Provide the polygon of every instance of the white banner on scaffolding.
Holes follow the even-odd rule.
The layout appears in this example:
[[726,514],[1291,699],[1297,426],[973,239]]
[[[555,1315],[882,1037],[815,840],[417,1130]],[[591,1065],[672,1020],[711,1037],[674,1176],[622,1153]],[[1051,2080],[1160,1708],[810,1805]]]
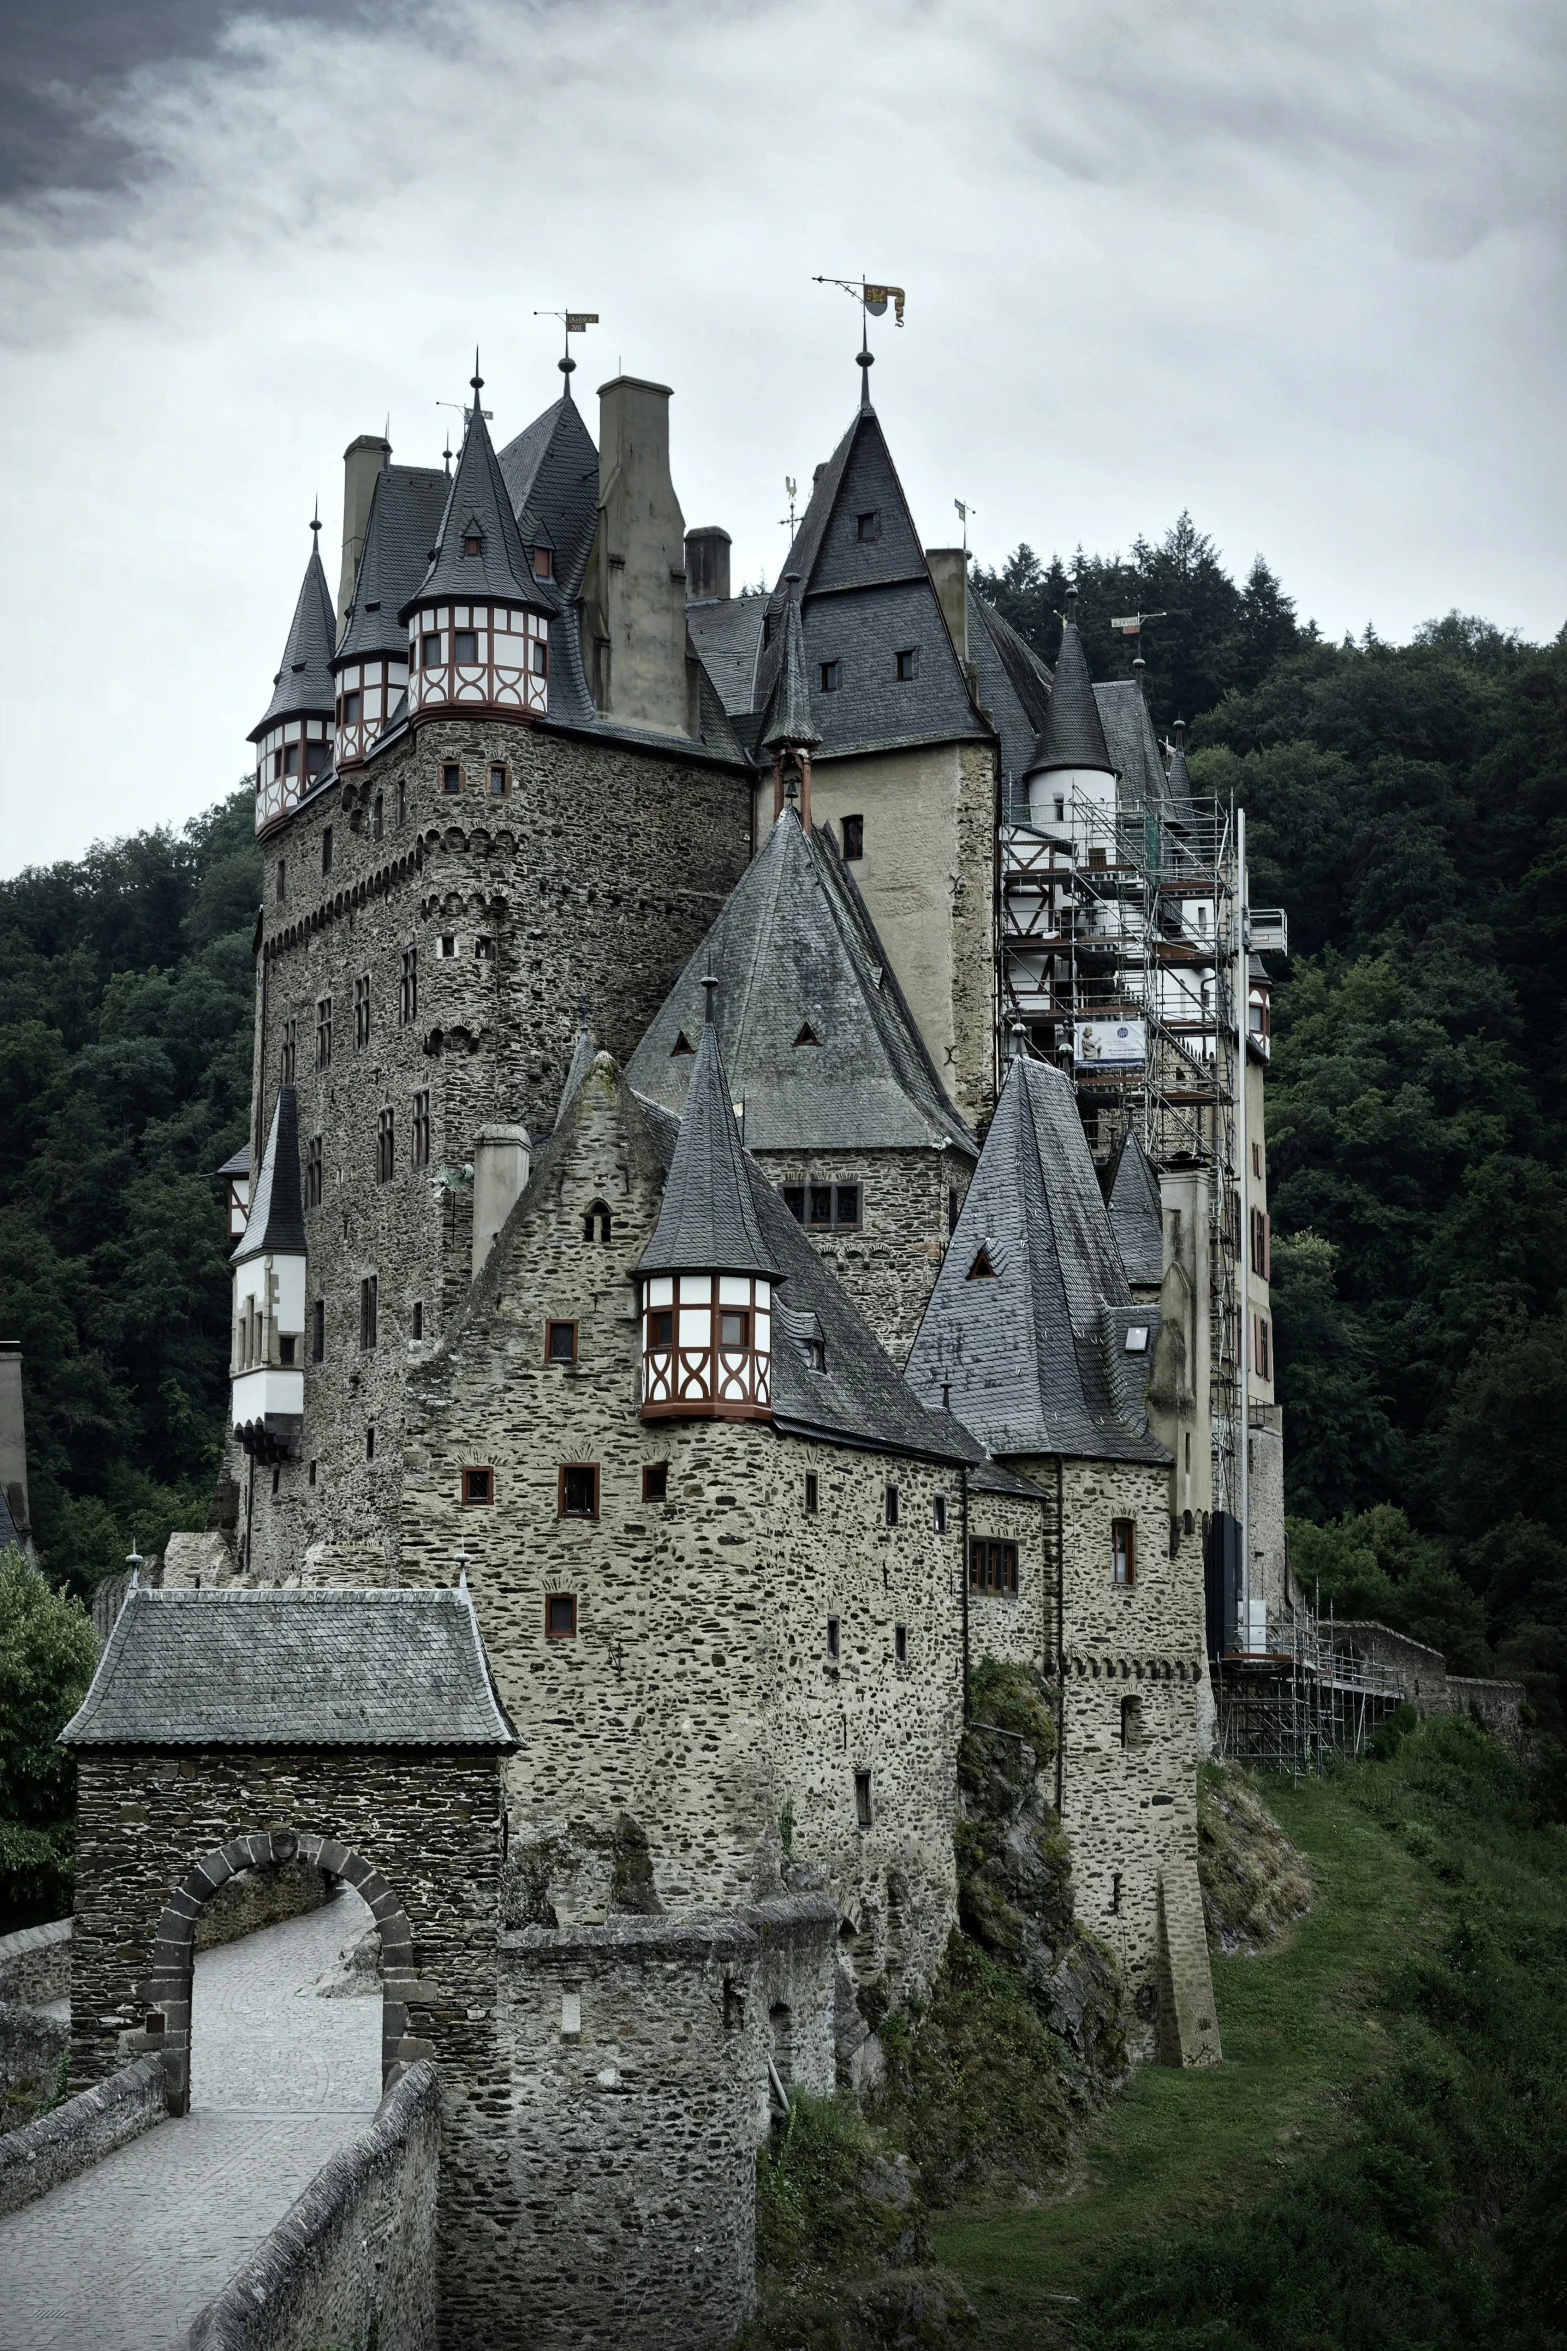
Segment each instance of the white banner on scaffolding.
[[1078,1070],[1121,1069],[1145,1066],[1146,1062],[1146,1023],[1141,1020],[1119,1021],[1078,1021],[1074,1023],[1074,1060]]

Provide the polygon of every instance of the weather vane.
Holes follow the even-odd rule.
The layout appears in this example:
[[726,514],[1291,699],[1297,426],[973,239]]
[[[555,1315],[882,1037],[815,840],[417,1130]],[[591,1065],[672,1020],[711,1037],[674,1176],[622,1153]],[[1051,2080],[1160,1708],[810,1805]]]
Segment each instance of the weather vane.
[[862,303],[863,310],[870,315],[882,317],[890,304],[894,307],[896,327],[904,326],[905,289],[887,284],[874,284],[863,280],[849,281],[837,278],[817,275],[812,282],[837,286]]
[[977,513],[978,509],[961,500],[953,499],[954,506],[963,522],[963,550],[966,558],[968,553],[968,525],[970,516]]
[[795,535],[797,482],[795,478],[785,476],[785,486],[789,504],[789,512],[787,518],[781,518],[781,527],[787,527],[791,535],[791,546]]
[[570,335],[584,333],[589,326],[600,323],[600,314],[567,310],[537,310],[533,316],[548,316],[561,320],[564,327],[564,353],[558,365],[566,380],[566,394],[570,396],[570,376],[577,364],[570,356]]

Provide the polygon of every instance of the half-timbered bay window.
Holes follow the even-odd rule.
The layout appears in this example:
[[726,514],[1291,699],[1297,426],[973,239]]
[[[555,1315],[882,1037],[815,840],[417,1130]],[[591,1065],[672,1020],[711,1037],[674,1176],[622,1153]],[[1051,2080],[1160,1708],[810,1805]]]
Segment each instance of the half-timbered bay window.
[[771,1282],[759,1276],[705,1273],[652,1274],[644,1284],[643,1418],[687,1416],[768,1418],[771,1410]]
[[441,708],[474,708],[525,715],[544,715],[548,708],[548,615],[496,604],[442,604],[412,617],[407,700],[411,716]]

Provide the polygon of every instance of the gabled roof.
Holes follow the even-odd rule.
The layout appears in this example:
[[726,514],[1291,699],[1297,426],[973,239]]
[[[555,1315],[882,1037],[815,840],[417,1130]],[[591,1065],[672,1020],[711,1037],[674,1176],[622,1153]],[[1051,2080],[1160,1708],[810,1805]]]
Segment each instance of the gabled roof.
[[400,618],[404,604],[426,574],[451,485],[443,470],[395,466],[383,464],[375,483],[362,552],[336,663],[382,655],[407,656],[407,631]]
[[[1045,1454],[1164,1463],[1169,1457],[1149,1434],[1145,1417],[1128,1412],[1125,1374],[1115,1355],[1130,1320],[1151,1333],[1157,1309],[1134,1309],[1068,1078],[1048,1064],[1014,1060],[906,1370],[911,1387],[933,1401],[950,1382],[951,1408],[996,1456]],[[970,1277],[983,1252],[989,1271]]]
[[312,548],[297,601],[281,664],[266,713],[246,738],[254,743],[277,722],[292,716],[332,716],[335,705],[335,688],[331,669],[336,637],[336,613],[319,556],[319,525],[313,525]]
[[744,594],[730,599],[704,599],[686,604],[687,624],[694,645],[731,718],[753,712],[762,627],[769,598],[761,594]]
[[466,1590],[222,1588],[201,1590],[137,1588],[125,1601],[84,1703],[59,1736],[66,1746],[325,1746],[514,1748],[519,1740],[493,1689],[472,1603]]
[[1107,1195],[1107,1205],[1111,1226],[1129,1284],[1135,1287],[1159,1287],[1163,1279],[1163,1215],[1158,1179],[1136,1135],[1128,1132],[1116,1156]]
[[1014,806],[1026,797],[1024,782],[1036,742],[1048,712],[1051,688],[1048,670],[994,606],[977,594],[970,582],[967,591],[968,653],[977,675],[977,702],[999,734],[1005,796]]
[[709,1018],[703,1024],[657,1226],[635,1269],[642,1274],[665,1270],[724,1271],[771,1276],[776,1271],[759,1229],[715,1027]]
[[[631,1058],[627,1073],[637,1090],[678,1114],[693,1064],[674,1050],[681,1034],[694,1039],[703,1016],[702,979],[710,973],[718,978],[718,1031],[734,1097],[744,1102],[745,1140],[750,1150],[956,1147],[973,1155],[978,1146],[940,1083],[866,910],[828,832],[806,832],[794,810],[787,807],[731,893],[711,931],[693,955]],[[803,1026],[813,1031],[815,1045],[796,1044]]]
[[580,592],[597,522],[599,475],[597,449],[576,403],[568,395],[548,408],[500,451],[498,461],[526,549],[542,544],[553,549],[555,578],[561,597],[569,600]]
[[214,1177],[249,1177],[251,1159],[250,1146],[247,1139],[218,1169],[211,1172]]
[[280,1086],[259,1175],[253,1190],[245,1231],[230,1260],[237,1264],[264,1251],[304,1254],[306,1246],[301,1200],[296,1089],[291,1083]]
[[1054,671],[1049,706],[1027,769],[1030,774],[1062,769],[1114,771],[1114,764],[1107,746],[1086,659],[1075,620],[1069,617],[1063,624],[1062,640]]
[[[874,409],[862,407],[830,460],[821,468],[788,557],[788,571],[799,575],[806,673],[822,758],[910,743],[986,737],[987,729],[971,701],[903,490]],[[757,708],[768,707],[784,656],[787,589],[782,581],[770,596],[757,680]],[[902,651],[917,655],[915,675],[899,681],[896,657]],[[838,663],[838,690],[821,692],[821,665]],[[870,537],[860,537],[860,518],[875,517]]]
[[[530,554],[524,547],[510,495],[475,396],[429,566],[404,601],[401,615],[405,620],[417,606],[436,600],[489,600],[520,604],[553,614],[558,605],[550,584],[534,580]],[[480,537],[479,553],[464,554],[464,543],[470,533]]]
[[760,739],[764,751],[786,746],[814,748],[821,740],[813,721],[805,665],[803,631],[797,581],[791,576],[789,584],[796,591],[788,595],[784,607],[782,651],[768,703],[763,715]]

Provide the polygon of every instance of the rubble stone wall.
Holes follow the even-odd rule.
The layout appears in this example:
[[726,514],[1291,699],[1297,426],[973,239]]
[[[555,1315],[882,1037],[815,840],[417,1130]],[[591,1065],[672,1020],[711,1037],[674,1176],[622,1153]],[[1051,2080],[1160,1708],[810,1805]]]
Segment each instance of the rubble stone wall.
[[764,1151],[755,1156],[775,1186],[797,1183],[853,1183],[861,1186],[861,1228],[809,1229],[809,1237],[896,1364],[903,1366],[930,1298],[949,1236],[949,1195],[961,1208],[975,1164],[965,1153],[950,1149],[813,1152]]

